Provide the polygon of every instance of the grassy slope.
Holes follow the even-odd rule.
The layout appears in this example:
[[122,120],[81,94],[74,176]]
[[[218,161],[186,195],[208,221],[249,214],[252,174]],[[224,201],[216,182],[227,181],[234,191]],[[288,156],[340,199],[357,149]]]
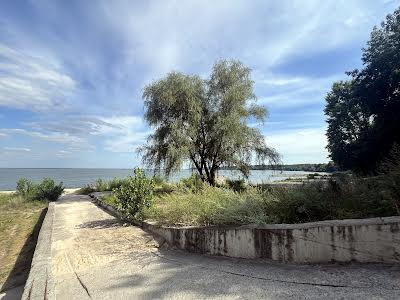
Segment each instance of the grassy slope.
[[31,260],[36,243],[37,235],[40,228],[41,222],[44,216],[44,210],[47,206],[47,202],[28,202],[18,197],[11,195],[0,194],[0,288],[2,290],[6,290],[24,283],[29,272]]

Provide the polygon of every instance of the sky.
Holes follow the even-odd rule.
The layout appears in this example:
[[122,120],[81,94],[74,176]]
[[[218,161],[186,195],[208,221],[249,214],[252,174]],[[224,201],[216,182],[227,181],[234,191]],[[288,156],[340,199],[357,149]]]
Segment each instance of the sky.
[[237,59],[252,69],[252,77],[259,104],[264,105],[270,111],[266,124],[248,124],[259,128],[264,135],[267,143],[281,154],[283,163],[323,163],[329,160],[326,148],[326,124],[323,112],[325,102],[324,98],[334,81],[346,79],[345,71],[362,67],[361,55],[373,27],[383,21],[386,15],[400,6],[400,1],[377,0],[275,1],[118,1],[60,1],[48,0],[24,1],[0,1],[0,167],[129,168],[141,164],[141,159],[134,149],[146,142],[146,138],[152,131],[143,119],[144,109],[142,95],[144,86],[174,70],[207,78],[214,63],[220,59]]

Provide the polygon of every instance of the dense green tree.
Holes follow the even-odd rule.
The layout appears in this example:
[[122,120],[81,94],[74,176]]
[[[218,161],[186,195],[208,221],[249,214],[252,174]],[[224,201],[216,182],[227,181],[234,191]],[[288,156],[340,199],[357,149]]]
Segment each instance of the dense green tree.
[[380,27],[374,28],[362,56],[363,68],[348,73],[351,77],[349,81],[335,83],[326,98],[327,102],[325,112],[327,116],[328,128],[327,134],[328,140],[328,147],[332,160],[343,168],[349,168],[361,173],[375,172],[380,161],[386,157],[395,142],[400,142],[399,122],[400,118],[400,8],[392,14],[388,15]]
[[221,166],[232,166],[240,170],[246,177],[249,173],[251,163],[255,158],[260,163],[267,161],[277,164],[280,158],[276,151],[266,145],[264,137],[258,129],[247,125],[249,120],[264,121],[267,115],[266,109],[256,104],[256,98],[253,91],[253,82],[250,77],[250,69],[237,61],[228,61],[222,60],[215,64],[209,79],[203,80],[198,76],[193,76],[174,72],[169,74],[164,78],[145,87],[143,95],[146,110],[145,117],[150,126],[154,127],[154,133],[149,136],[147,143],[141,149],[145,163],[159,170],[163,169],[167,175],[174,171],[179,170],[185,162],[190,162],[198,172],[202,179],[214,185],[217,171]]

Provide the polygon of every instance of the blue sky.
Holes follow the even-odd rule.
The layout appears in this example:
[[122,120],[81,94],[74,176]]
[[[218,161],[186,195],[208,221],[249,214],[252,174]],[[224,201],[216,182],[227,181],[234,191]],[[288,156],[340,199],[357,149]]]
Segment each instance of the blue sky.
[[12,1],[0,2],[0,167],[118,167],[129,168],[141,163],[134,149],[143,143],[151,130],[143,120],[142,90],[145,85],[173,70],[207,76],[214,62],[221,58],[238,59],[251,68],[259,103],[268,107],[270,115],[265,125],[258,125],[268,143],[280,152],[285,163],[312,163],[327,162],[324,114],[324,97],[334,81],[346,78],[344,72],[361,66],[361,48],[365,46],[373,26],[377,25],[400,5],[400,1],[350,1],[117,1]]

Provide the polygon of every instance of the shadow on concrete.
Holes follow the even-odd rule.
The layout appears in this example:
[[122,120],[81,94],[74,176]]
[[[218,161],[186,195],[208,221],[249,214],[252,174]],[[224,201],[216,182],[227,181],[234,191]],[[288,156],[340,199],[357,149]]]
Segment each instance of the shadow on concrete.
[[38,237],[41,227],[47,211],[47,208],[42,210],[42,211],[37,222],[32,231],[32,232],[25,242],[19,254],[14,266],[0,290],[0,293],[4,291],[6,295],[1,299],[7,299],[7,291],[19,286],[24,286],[25,283],[28,277]]
[[77,226],[78,228],[97,229],[101,229],[117,227],[121,227],[123,224],[122,222],[114,218],[110,219],[100,220],[86,222],[81,224]]

